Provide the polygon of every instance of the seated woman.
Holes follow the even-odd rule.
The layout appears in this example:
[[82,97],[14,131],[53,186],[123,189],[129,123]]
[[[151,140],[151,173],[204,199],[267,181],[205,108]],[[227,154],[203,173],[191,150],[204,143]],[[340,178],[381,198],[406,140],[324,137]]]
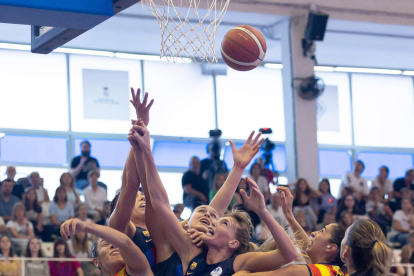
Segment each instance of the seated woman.
[[11,240],[10,240],[8,236],[5,235],[0,238],[0,275],[15,276],[22,276],[21,273],[21,262],[16,260],[8,260],[4,258],[17,258],[18,256],[13,253]]
[[26,215],[29,221],[33,224],[35,232],[36,235],[40,235],[43,231],[43,230],[42,207],[38,203],[36,191],[33,189],[29,189],[26,193],[24,207],[25,205]]
[[336,214],[337,208],[337,201],[335,197],[331,194],[330,183],[328,179],[322,179],[322,180],[319,184],[319,192],[321,193],[321,197],[312,199],[312,206],[315,213],[318,217],[318,223],[322,223],[325,213],[331,213]]
[[338,203],[339,204],[337,212],[336,221],[338,221],[340,216],[343,211],[347,211],[351,213],[353,217],[354,220],[358,219],[358,216],[364,215],[361,211],[356,201],[355,197],[351,194],[349,193],[344,196]]
[[[227,178],[227,174],[225,173],[217,173],[214,178],[212,188],[209,193],[209,201],[212,201],[214,197],[221,188],[225,182]],[[230,210],[231,210],[232,207],[236,202],[234,195],[227,209]]]
[[398,242],[403,246],[409,242],[408,238],[410,231],[414,229],[414,224],[413,207],[411,203],[409,198],[404,198],[402,201],[402,210],[399,210],[394,213],[391,232],[390,233],[392,242]]
[[29,240],[35,236],[33,227],[32,223],[28,220],[26,216],[26,212],[24,206],[20,203],[16,203],[13,208],[12,219],[8,221],[6,225],[9,230],[12,239],[11,239],[14,244],[18,246],[18,251],[21,252],[25,249]]
[[69,219],[73,218],[75,214],[73,205],[70,203],[68,201],[66,192],[63,187],[58,187],[56,190],[55,197],[54,195],[53,201],[49,206],[49,212],[51,220],[52,226],[53,224],[55,229],[54,233],[59,232],[59,228],[62,223]]
[[66,192],[68,200],[69,204],[70,203],[76,208],[77,205],[81,203],[80,196],[79,198],[79,193],[75,187],[75,179],[71,173],[67,172],[66,172],[61,175],[60,180],[60,186],[64,188]]
[[353,218],[352,213],[346,210],[344,210],[340,215],[338,222],[339,224],[343,225],[346,229],[351,226],[353,222]]
[[81,221],[77,219],[71,219],[63,224],[61,227],[61,235],[67,240],[69,236],[77,234],[81,232],[89,233],[97,236],[99,238],[96,239],[92,249],[92,256],[95,266],[101,271],[104,276],[153,276],[150,265],[146,260],[145,256],[138,247],[134,244],[132,240],[124,234],[111,228],[99,225]]
[[310,204],[311,199],[318,198],[322,197],[322,196],[321,192],[312,188],[307,181],[303,178],[299,178],[293,185],[295,186],[293,194],[295,198],[293,202],[293,207],[298,206],[300,207],[309,206]]
[[239,182],[238,186],[235,193],[235,200],[236,204],[243,204],[244,202],[244,200],[241,194],[240,195],[240,190],[244,190],[249,196],[250,192],[249,186],[244,178],[241,178]]
[[[67,243],[70,253],[77,258],[91,258],[91,252],[93,244],[89,239],[90,234],[84,232],[80,232],[71,236]],[[94,266],[92,262],[82,262],[82,268],[86,276],[87,275],[99,275],[101,271]]]
[[32,258],[35,260],[27,260],[25,263],[25,275],[28,276],[50,276],[50,271],[49,266],[47,261],[42,261],[38,259],[43,257],[43,254],[40,245],[40,240],[36,237],[30,239],[27,247],[25,257],[28,258]]
[[[78,276],[84,276],[83,269],[82,271],[81,264],[77,261],[49,261],[50,275],[53,276],[71,276],[76,274]],[[69,249],[66,242],[60,238],[55,241],[54,245],[54,249],[53,258],[63,258],[65,259],[70,258],[76,258],[70,254]]]

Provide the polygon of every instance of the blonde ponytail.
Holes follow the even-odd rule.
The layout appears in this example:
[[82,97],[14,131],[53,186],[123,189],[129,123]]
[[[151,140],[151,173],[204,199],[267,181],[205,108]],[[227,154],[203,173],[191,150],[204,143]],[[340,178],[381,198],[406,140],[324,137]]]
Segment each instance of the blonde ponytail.
[[381,276],[388,276],[389,274],[389,267],[392,260],[392,252],[388,246],[384,243],[380,241],[376,241],[373,246],[371,252],[372,261],[371,261],[370,265],[370,269],[373,269],[376,273],[376,275]]

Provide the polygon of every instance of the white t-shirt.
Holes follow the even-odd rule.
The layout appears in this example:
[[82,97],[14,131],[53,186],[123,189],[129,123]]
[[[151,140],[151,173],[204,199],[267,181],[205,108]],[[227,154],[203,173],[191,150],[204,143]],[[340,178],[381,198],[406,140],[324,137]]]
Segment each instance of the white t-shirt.
[[363,178],[362,177],[358,178],[353,174],[355,173],[346,173],[343,177],[341,182],[341,186],[340,186],[338,198],[340,198],[342,190],[346,187],[350,187],[350,186],[354,187],[356,191],[361,193],[364,195],[368,196],[369,194],[369,189],[367,184],[367,180]]
[[[384,190],[384,193],[387,194],[392,192],[393,190],[393,185],[390,179],[386,179]],[[377,178],[372,181],[372,188],[374,187],[378,187],[381,191],[381,185],[378,179],[379,178]]]
[[104,206],[104,202],[107,201],[107,194],[105,189],[99,186],[98,186],[96,191],[94,193],[91,186],[88,186],[85,190],[85,195],[84,193],[85,199],[85,203],[89,210],[93,210],[96,208],[102,210],[103,210]]
[[7,228],[14,228],[20,236],[21,235],[28,235],[28,229],[33,229],[33,226],[31,222],[29,220],[28,224],[25,224],[21,225],[16,222],[18,221],[9,220],[6,225]]
[[73,246],[72,241],[71,239],[67,241],[67,243],[70,253],[77,258],[89,258],[88,253],[88,252],[92,252],[91,251],[93,244],[90,240],[87,240],[87,252],[79,252],[75,254],[74,250],[73,252]]
[[288,224],[288,223],[282,210],[282,207],[279,207],[278,210],[274,210],[276,209],[272,208],[272,205],[270,204],[266,206],[266,207],[272,216],[282,227],[286,227]]
[[399,210],[395,212],[393,216],[393,223],[392,228],[390,234],[391,235],[393,236],[399,234],[400,232],[394,229],[394,221],[399,221],[402,228],[407,229],[411,229],[410,224],[410,214],[407,214],[407,215],[401,210]]
[[[263,176],[259,176],[257,183],[258,186],[262,194],[263,194],[268,191],[269,191],[269,185],[267,179]],[[253,176],[249,175],[249,179],[250,178],[254,180]]]

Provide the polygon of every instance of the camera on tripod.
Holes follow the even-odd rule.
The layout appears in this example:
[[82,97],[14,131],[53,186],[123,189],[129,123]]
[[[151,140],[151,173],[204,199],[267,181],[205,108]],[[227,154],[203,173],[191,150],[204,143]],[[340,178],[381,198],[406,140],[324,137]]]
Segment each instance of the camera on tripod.
[[222,135],[222,131],[219,129],[213,129],[215,130],[210,130],[209,133],[210,138],[214,138],[213,139],[208,145],[207,151],[208,151],[213,158],[214,159],[218,159],[220,158],[220,154],[221,146],[219,140],[220,136]]

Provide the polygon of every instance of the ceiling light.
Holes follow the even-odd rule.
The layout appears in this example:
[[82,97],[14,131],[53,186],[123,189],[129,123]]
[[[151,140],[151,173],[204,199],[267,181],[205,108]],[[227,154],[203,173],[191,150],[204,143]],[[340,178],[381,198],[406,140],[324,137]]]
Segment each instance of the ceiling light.
[[337,72],[342,72],[361,73],[365,73],[384,74],[391,74],[398,75],[402,73],[402,71],[401,70],[385,69],[365,68],[344,67],[343,67],[336,67],[335,70]]
[[283,64],[277,63],[264,63],[264,67],[274,69],[283,69]]
[[314,66],[314,71],[321,72],[333,72],[335,68],[330,66]]
[[30,50],[31,48],[31,46],[30,45],[18,44],[4,43],[0,43],[0,48],[4,49],[19,50]]

